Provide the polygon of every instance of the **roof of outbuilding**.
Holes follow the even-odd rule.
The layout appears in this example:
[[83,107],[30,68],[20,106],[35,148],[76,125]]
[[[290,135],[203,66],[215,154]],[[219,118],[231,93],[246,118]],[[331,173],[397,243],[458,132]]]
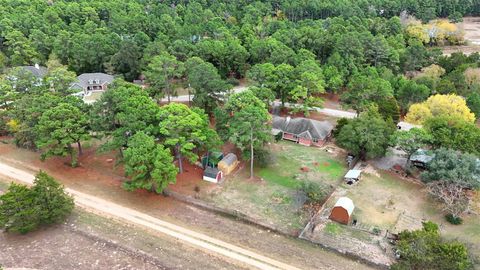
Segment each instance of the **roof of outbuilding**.
[[204,171],[204,176],[210,177],[212,178],[216,178],[217,175],[219,171],[217,168],[207,167]]
[[427,163],[431,161],[435,156],[431,151],[426,150],[422,149],[418,149],[415,153],[411,155],[410,160],[411,161],[421,162],[426,164]]
[[273,129],[281,130],[284,132],[291,133],[303,138],[314,139],[319,139],[324,140],[330,133],[334,128],[332,124],[327,121],[319,121],[311,119],[305,118],[294,118],[274,116],[272,124]]
[[334,207],[341,207],[347,210],[349,217],[353,213],[354,207],[353,201],[350,198],[346,197],[340,197],[337,201]]
[[47,68],[42,66],[23,66],[19,67],[24,69],[32,73],[35,77],[39,78],[43,78],[46,74],[47,72]]
[[356,170],[352,169],[354,170],[349,170],[345,176],[344,178],[349,178],[356,179],[360,177],[362,171],[360,170]]
[[231,165],[233,164],[238,160],[236,155],[234,153],[230,153],[226,155],[220,162],[221,163],[225,163],[227,165]]

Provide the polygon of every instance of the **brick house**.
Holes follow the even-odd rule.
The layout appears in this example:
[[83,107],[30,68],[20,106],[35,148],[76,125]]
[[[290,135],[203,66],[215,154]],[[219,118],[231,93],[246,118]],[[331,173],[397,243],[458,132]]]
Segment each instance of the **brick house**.
[[331,135],[334,126],[327,121],[319,121],[311,119],[305,118],[295,118],[274,116],[272,124],[272,133],[277,134],[282,133],[282,139],[287,140],[293,141],[302,145],[309,146],[316,146],[321,147],[327,142]]

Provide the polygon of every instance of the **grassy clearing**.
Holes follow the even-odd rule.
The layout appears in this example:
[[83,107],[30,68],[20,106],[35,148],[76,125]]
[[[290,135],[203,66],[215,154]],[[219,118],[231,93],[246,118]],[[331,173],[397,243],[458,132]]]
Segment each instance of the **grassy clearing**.
[[[282,141],[271,146],[271,148],[274,162],[266,168],[258,169],[258,175],[268,182],[290,188],[294,188],[298,187],[300,181],[311,181],[329,185],[335,185],[346,172],[346,168],[342,161],[329,156],[326,152],[318,148],[301,146],[292,142]],[[307,172],[300,169],[306,168]]]
[[[246,171],[227,179],[222,188],[210,194],[205,194],[205,199],[213,201],[217,205],[237,210],[257,219],[271,224],[285,231],[296,231],[301,230],[309,219],[309,214],[302,208],[306,199],[305,195],[298,191],[301,181],[310,181],[318,183],[325,189],[325,195],[336,186],[346,170],[341,161],[329,156],[327,152],[317,148],[303,146],[290,142],[283,141],[270,146],[273,158],[272,164],[266,168],[256,168],[256,175],[262,178],[262,181],[255,181],[247,180],[248,176]],[[308,172],[302,171],[302,167],[308,168]]]
[[[391,230],[395,225],[400,215],[404,213],[409,216],[413,217],[417,220],[430,220],[440,225],[441,229],[442,235],[449,239],[455,239],[467,244],[474,255],[480,258],[480,219],[478,215],[469,215],[465,216],[463,225],[451,225],[446,221],[438,203],[431,198],[424,192],[423,187],[382,171],[362,175],[362,180],[357,184],[353,186],[342,184],[337,191],[352,199],[355,205],[354,216],[361,224]],[[334,203],[329,200],[328,204]]]

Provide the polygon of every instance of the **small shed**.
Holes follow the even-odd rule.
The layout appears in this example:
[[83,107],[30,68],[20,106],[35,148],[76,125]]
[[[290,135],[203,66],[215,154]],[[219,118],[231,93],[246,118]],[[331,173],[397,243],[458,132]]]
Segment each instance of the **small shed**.
[[216,168],[211,167],[207,167],[204,171],[203,176],[203,180],[215,183],[219,183],[223,179],[223,175],[222,171],[221,171]]
[[350,222],[354,208],[354,205],[352,200],[346,197],[340,197],[336,203],[331,211],[329,218],[334,221],[347,225]]
[[426,168],[428,163],[433,159],[435,155],[432,152],[432,151],[422,149],[418,149],[415,153],[411,155],[410,160],[411,163],[415,166],[419,168],[425,169]]
[[213,151],[215,152],[209,152],[203,156],[201,160],[202,166],[205,170],[206,167],[217,167],[218,163],[222,160],[224,156],[222,152],[217,152]]
[[235,154],[231,153],[228,153],[218,164],[218,168],[222,171],[224,175],[227,175],[231,173],[237,166],[239,162],[237,157]]
[[351,185],[359,181],[360,180],[361,172],[363,171],[359,170],[352,169],[351,171],[350,169],[344,177],[345,180],[347,184]]

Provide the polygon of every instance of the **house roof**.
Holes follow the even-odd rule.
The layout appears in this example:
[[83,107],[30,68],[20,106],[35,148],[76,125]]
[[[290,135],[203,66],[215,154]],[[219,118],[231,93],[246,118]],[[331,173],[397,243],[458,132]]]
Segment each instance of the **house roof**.
[[46,75],[47,71],[47,68],[42,66],[34,65],[36,66],[21,66],[19,67],[30,72],[36,77],[41,79],[42,78]]
[[345,176],[344,178],[349,178],[356,179],[360,177],[362,171],[360,170],[349,170]]
[[397,124],[398,129],[404,131],[408,131],[413,128],[420,128],[423,126],[419,125],[413,124],[406,122],[405,122],[402,121]]
[[347,210],[349,217],[353,213],[354,207],[353,201],[350,198],[346,197],[340,197],[337,201],[334,207],[341,207]]
[[226,155],[220,162],[221,163],[223,163],[229,166],[233,164],[238,160],[236,155],[234,153],[230,153]]
[[[114,78],[114,76],[108,74],[102,73],[84,73],[80,75],[77,78],[78,81],[73,84],[72,87],[79,86],[82,88],[85,88],[90,85],[102,85],[106,83],[109,84],[113,82]],[[100,83],[91,83],[96,80],[100,81],[98,82]]]
[[334,128],[332,124],[327,121],[319,121],[311,119],[305,118],[295,118],[274,116],[272,124],[273,129],[281,130],[284,132],[291,133],[303,138],[314,139],[319,139],[324,140],[331,132]]
[[429,162],[433,159],[435,155],[430,151],[422,149],[418,149],[415,153],[411,155],[410,160],[410,161],[421,162],[425,164]]

